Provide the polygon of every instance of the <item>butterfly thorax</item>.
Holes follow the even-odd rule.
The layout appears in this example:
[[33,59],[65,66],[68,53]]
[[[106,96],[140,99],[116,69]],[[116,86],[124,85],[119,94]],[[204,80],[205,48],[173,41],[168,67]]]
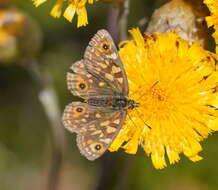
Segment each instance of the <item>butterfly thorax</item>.
[[88,99],[87,102],[88,104],[92,106],[103,107],[109,107],[115,110],[123,110],[132,109],[138,106],[138,102],[137,104],[134,100],[129,100],[128,98],[120,96],[116,97],[93,97]]

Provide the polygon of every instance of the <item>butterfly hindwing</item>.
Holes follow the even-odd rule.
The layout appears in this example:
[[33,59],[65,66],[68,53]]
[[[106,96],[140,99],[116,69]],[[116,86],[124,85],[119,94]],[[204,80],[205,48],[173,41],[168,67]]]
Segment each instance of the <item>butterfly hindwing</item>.
[[100,121],[103,119],[101,118],[106,118],[112,116],[113,116],[114,112],[112,110],[106,109],[103,107],[101,107],[91,106],[86,103],[78,102],[72,102],[72,103],[66,106],[63,115],[62,120],[65,127],[67,129],[71,132],[73,132],[80,133],[84,127],[85,127],[89,124],[94,122],[98,120]]
[[115,138],[118,134],[124,122],[126,115],[126,111],[121,111],[123,112],[115,112],[110,116],[89,124],[84,128],[82,132],[77,135],[77,144],[82,155],[84,155],[87,159],[92,160],[94,160],[101,156],[109,147]]

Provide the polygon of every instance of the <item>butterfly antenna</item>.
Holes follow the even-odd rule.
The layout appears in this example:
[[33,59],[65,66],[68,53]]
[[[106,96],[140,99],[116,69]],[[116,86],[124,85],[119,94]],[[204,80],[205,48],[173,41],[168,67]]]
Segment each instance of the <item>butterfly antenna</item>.
[[[140,86],[139,88],[130,95],[131,96],[139,91],[143,86]],[[141,76],[144,81],[146,81],[143,76],[142,74]]]
[[137,126],[127,111],[127,114],[130,120],[137,129],[138,127]]
[[[160,81],[156,81],[150,88],[151,89],[157,85]],[[141,98],[147,94],[147,92],[146,92],[140,96],[136,101],[136,102],[141,99]]]
[[129,96],[131,96],[141,90],[142,86],[140,86],[136,91],[132,92]]
[[150,129],[152,128],[143,120],[143,119],[140,115],[139,111],[138,111],[137,107],[133,108],[136,110],[137,114],[141,120],[144,124],[146,126]]

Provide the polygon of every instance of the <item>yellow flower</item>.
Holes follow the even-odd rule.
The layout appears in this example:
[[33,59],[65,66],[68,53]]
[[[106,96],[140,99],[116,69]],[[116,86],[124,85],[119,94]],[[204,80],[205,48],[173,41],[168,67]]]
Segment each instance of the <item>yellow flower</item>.
[[116,138],[110,147],[110,151],[115,151],[122,147],[128,154],[136,154],[139,145],[141,145],[146,153],[151,156],[154,167],[160,169],[166,166],[165,156],[167,155],[170,164],[178,162],[180,158],[178,154],[183,153],[191,160],[195,162],[202,159],[198,154],[202,149],[199,142],[205,138],[212,132],[218,129],[218,86],[218,73],[216,68],[216,55],[204,50],[199,44],[195,43],[191,45],[174,33],[162,34],[148,34],[143,37],[137,28],[130,31],[135,40],[125,42],[124,46],[119,52],[127,74],[130,89],[129,98],[134,100],[139,103],[139,107],[128,111],[128,115],[125,124]]
[[[64,1],[68,1],[68,5],[64,13],[64,17],[70,22],[72,22],[73,19],[75,14],[79,15],[78,16],[77,27],[86,26],[88,23],[87,13],[86,9],[86,5],[87,3],[92,4],[95,2],[93,1],[99,1],[97,0],[56,0],[56,2],[50,13],[53,17],[58,18],[61,16]],[[48,0],[33,0],[33,2],[36,7],[47,1]]]
[[[206,18],[207,23],[209,27],[212,26],[214,26],[215,31],[213,35],[213,36],[215,40],[217,45],[218,45],[218,5],[217,0],[204,0],[205,5],[206,4],[210,11],[211,15],[207,17]],[[216,47],[216,52],[218,52],[218,47]]]

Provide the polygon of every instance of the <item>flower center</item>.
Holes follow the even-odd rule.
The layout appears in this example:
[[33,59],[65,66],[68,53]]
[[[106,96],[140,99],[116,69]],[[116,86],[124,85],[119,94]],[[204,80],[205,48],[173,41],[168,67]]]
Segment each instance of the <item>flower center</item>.
[[153,99],[157,101],[163,101],[167,99],[167,97],[165,91],[158,86],[154,86],[156,87],[151,88],[150,93],[150,97],[151,95]]
[[155,85],[149,89],[144,97],[143,97],[141,102],[143,102],[139,104],[145,107],[146,107],[146,111],[151,114],[152,113],[159,116],[168,114],[170,110],[171,110],[173,105],[172,100],[171,93],[168,92],[170,91],[164,88],[159,85]]

